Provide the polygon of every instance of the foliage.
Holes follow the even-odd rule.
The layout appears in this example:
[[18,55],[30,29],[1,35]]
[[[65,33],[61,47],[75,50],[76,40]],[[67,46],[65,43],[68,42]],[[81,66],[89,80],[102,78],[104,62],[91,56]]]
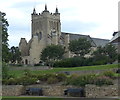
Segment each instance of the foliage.
[[94,60],[93,64],[96,65],[100,65],[108,63],[107,62],[108,57],[105,55],[105,49],[102,47],[98,47],[96,51],[93,52],[93,60]]
[[112,44],[108,44],[104,47],[98,47],[96,51],[94,51],[92,55],[93,55],[94,64],[93,62],[94,65],[97,64],[95,65],[104,64],[110,63],[110,64],[114,62],[116,59],[117,61],[117,54],[116,49]]
[[8,79],[9,77],[9,73],[8,72],[9,70],[7,64],[3,62],[2,67],[2,78],[4,79]]
[[62,58],[64,53],[65,52],[63,47],[60,45],[51,45],[49,46],[48,46],[44,49],[43,50],[41,53],[41,59],[42,61],[47,63],[51,65],[53,64],[53,62],[57,60]]
[[86,60],[86,58],[80,57],[76,57],[72,58],[68,58],[58,61],[55,62],[53,66],[54,67],[76,67],[83,66],[87,65]]
[[8,85],[29,85],[36,84],[37,78],[33,78],[25,76],[23,77],[17,78],[13,78],[5,79],[3,80],[3,84]]
[[57,78],[59,82],[64,81],[67,79],[67,78],[66,74],[62,73],[58,73],[60,74],[56,74],[56,78]]
[[2,21],[2,61],[7,62],[5,63],[9,62],[9,57],[10,53],[9,55],[8,41],[8,31],[7,33],[8,29],[7,29],[9,25],[7,19],[5,18],[6,14],[2,12],[1,11]]
[[93,83],[99,86],[106,85],[113,85],[112,79],[108,78],[110,77],[102,76],[100,76],[95,79],[95,83]]
[[94,74],[90,74],[88,75],[83,75],[77,76],[79,75],[73,75],[67,80],[67,84],[78,86],[85,86],[87,84],[94,84],[94,80],[96,77],[96,75]]
[[66,84],[66,85],[70,85],[81,86],[83,87],[88,84],[93,84],[101,86],[104,85],[112,85],[113,83],[112,79],[111,79],[108,77],[101,75],[103,76],[94,74],[80,75],[75,75],[75,74],[71,76],[67,79]]
[[58,83],[58,79],[56,77],[52,78],[54,77],[50,77],[49,79],[48,77],[47,83],[49,84],[53,84]]
[[112,71],[106,71],[102,74],[105,76],[110,78],[114,78],[115,77],[115,73]]
[[11,56],[10,59],[11,63],[14,63],[14,65],[17,60],[18,64],[21,60],[21,54],[18,47],[11,46],[13,47],[10,48],[10,52]]
[[105,54],[108,58],[108,62],[111,63],[113,63],[117,58],[117,52],[115,46],[111,44],[107,44],[105,47]]
[[80,56],[84,57],[84,55],[89,53],[90,52],[91,44],[86,38],[79,38],[78,40],[74,40],[70,41],[69,46],[69,50],[78,56]]

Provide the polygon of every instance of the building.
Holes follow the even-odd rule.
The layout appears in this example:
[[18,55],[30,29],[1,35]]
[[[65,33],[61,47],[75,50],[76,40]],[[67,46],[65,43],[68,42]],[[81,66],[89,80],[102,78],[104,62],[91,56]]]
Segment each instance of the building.
[[117,48],[117,52],[120,53],[120,31],[116,32],[114,32],[113,34],[113,38],[110,40],[110,44],[111,43]]
[[19,48],[21,52],[22,58],[22,63],[24,64],[28,64],[32,65],[36,64],[40,62],[40,55],[42,50],[47,46],[53,44],[58,45],[58,44],[62,45],[66,47],[66,51],[68,51],[65,55],[65,57],[71,57],[71,53],[67,50],[68,45],[71,40],[77,39],[83,37],[87,38],[92,44],[93,47],[103,46],[109,42],[109,40],[103,39],[92,38],[88,35],[84,35],[69,33],[61,32],[61,25],[60,18],[60,14],[58,10],[58,8],[56,8],[55,13],[50,13],[47,8],[47,5],[45,5],[45,10],[41,13],[37,14],[35,9],[34,9],[32,14],[31,15],[32,18],[31,23],[31,38],[28,43],[25,38],[21,38],[19,45]]

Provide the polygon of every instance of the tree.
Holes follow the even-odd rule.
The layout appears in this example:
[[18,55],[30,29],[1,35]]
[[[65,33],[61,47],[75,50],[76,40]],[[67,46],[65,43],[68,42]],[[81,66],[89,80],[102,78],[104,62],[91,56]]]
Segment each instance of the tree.
[[87,54],[90,52],[91,44],[86,38],[79,38],[78,40],[74,40],[70,41],[69,45],[68,49],[69,47],[69,50],[78,56],[84,57],[86,53]]
[[99,65],[106,64],[108,62],[108,58],[105,54],[105,48],[100,46],[101,47],[98,47],[96,51],[94,51],[92,55],[93,57],[93,64]]
[[108,58],[108,62],[110,63],[114,62],[117,58],[117,54],[118,56],[117,51],[117,50],[114,45],[110,44],[108,44],[104,47],[105,49],[105,54]]
[[115,46],[111,45],[113,44],[108,44],[106,45],[104,46],[106,47],[98,47],[96,51],[93,52],[93,57],[95,62],[101,62],[103,64],[109,63],[113,63],[117,58],[117,52]]
[[21,60],[21,54],[18,47],[16,47],[12,46],[10,49],[10,55],[11,53],[10,59],[11,63],[14,63],[14,65],[17,60],[18,64]]
[[6,62],[6,64],[9,60],[9,54],[10,56],[8,45],[8,34],[7,30],[9,29],[7,29],[9,25],[7,19],[5,18],[6,14],[2,12],[0,12],[1,13],[2,21],[2,61]]
[[57,60],[62,59],[63,55],[65,51],[63,47],[60,45],[52,45],[48,46],[44,49],[43,50],[41,53],[41,60],[45,62],[50,65],[54,63],[53,62]]

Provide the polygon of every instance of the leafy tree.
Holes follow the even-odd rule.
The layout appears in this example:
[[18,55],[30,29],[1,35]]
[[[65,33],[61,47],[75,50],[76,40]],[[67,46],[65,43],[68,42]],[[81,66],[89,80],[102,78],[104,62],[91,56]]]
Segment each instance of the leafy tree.
[[53,63],[53,62],[62,58],[64,53],[65,52],[63,47],[60,45],[51,45],[49,46],[48,46],[44,49],[43,50],[41,53],[41,60],[45,62],[51,66]]
[[106,64],[108,59],[108,58],[105,54],[105,48],[104,48],[100,46],[101,47],[98,47],[96,51],[94,51],[92,55],[93,57],[93,62],[94,60],[93,64],[97,64],[95,65],[99,64],[97,65],[102,64]]
[[7,33],[8,29],[7,29],[9,25],[7,19],[5,18],[6,14],[2,12],[1,11],[2,23],[2,61],[7,62],[9,61],[9,54],[10,56],[8,45],[8,31]]
[[96,51],[93,52],[93,57],[95,62],[98,61],[103,63],[101,64],[110,63],[114,62],[117,58],[117,52],[115,46],[111,45],[113,44],[108,44],[104,47],[98,47]]
[[104,48],[105,48],[105,54],[108,58],[108,62],[110,63],[114,62],[117,58],[117,52],[115,46],[111,44],[107,44]]
[[80,56],[84,57],[86,53],[87,54],[90,52],[91,44],[86,38],[79,38],[78,40],[74,40],[70,41],[69,45],[68,49],[69,47],[69,50],[78,56]]
[[16,47],[12,46],[10,49],[11,58],[10,59],[11,63],[16,63],[14,62],[18,61],[18,64],[21,60],[21,54],[18,47]]

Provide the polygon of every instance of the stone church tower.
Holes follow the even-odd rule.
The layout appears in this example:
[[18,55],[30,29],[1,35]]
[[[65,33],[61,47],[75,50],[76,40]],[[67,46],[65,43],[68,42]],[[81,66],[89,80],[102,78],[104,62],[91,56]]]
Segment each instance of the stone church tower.
[[22,59],[22,63],[27,65],[28,64],[32,65],[37,64],[40,62],[40,56],[43,49],[47,46],[53,44],[57,45],[59,44],[65,47],[66,53],[64,55],[65,58],[72,57],[73,57],[73,54],[69,52],[68,48],[69,44],[70,41],[73,40],[81,38],[85,38],[89,41],[90,41],[93,47],[103,46],[109,42],[109,40],[94,38],[92,38],[88,35],[83,35],[70,33],[62,32],[61,31],[60,13],[58,12],[58,8],[56,8],[54,13],[50,13],[47,8],[47,5],[45,5],[45,8],[43,12],[38,14],[34,7],[33,13],[31,15],[31,38],[28,43],[25,38],[21,38],[19,45],[19,48],[21,52]]
[[61,40],[60,37],[61,39],[61,30],[60,13],[58,12],[58,8],[56,8],[55,13],[50,13],[47,9],[47,5],[45,5],[45,10],[41,13],[36,13],[35,7],[32,14],[31,15],[32,18],[31,23],[31,38],[29,42],[27,43],[26,39],[25,38],[21,38],[19,45],[20,50],[22,55],[23,60],[22,63],[25,64],[35,64],[39,63],[40,59],[40,55],[42,50],[47,46],[53,44],[58,45],[56,44],[60,44]]

